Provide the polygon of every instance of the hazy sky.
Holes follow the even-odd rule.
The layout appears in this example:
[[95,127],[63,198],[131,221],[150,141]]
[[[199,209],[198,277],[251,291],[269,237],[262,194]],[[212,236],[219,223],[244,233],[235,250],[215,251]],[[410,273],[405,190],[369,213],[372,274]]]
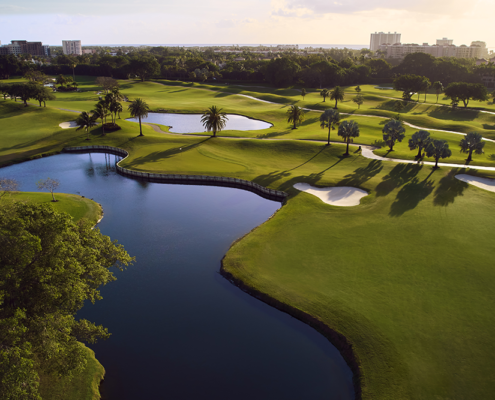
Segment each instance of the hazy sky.
[[85,44],[152,44],[156,43],[171,44],[258,44],[262,43],[283,44],[293,43],[306,44],[369,44],[370,33],[377,31],[396,31],[402,34],[402,43],[434,43],[437,38],[447,37],[453,39],[455,44],[469,44],[474,40],[485,40],[489,47],[495,47],[495,30],[491,24],[495,10],[494,0],[258,0],[190,0],[184,1],[152,0],[0,0],[0,39],[3,45],[14,39],[39,40],[46,44],[61,45],[62,39],[80,39]]

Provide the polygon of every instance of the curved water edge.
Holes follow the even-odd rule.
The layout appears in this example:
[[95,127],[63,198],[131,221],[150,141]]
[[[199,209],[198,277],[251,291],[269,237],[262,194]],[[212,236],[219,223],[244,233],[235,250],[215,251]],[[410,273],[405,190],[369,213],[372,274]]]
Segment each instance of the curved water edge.
[[[171,133],[181,134],[202,133],[206,131],[201,121],[203,114],[195,113],[180,113],[158,112],[150,112],[146,118],[141,121],[150,124],[156,124],[168,126]],[[273,127],[272,123],[240,114],[230,113],[225,115],[227,118],[226,125],[223,130],[245,131],[262,130]],[[125,120],[136,123],[140,121],[136,118],[129,118]]]
[[128,157],[129,153],[125,150],[119,148],[108,146],[88,146],[68,147],[63,149],[64,152],[101,152],[116,155],[123,157],[122,159],[116,162],[116,168],[119,173],[123,175],[144,180],[151,182],[168,183],[175,183],[197,185],[205,185],[224,186],[238,188],[251,191],[265,198],[282,202],[287,198],[287,193],[268,188],[250,181],[234,178],[214,176],[197,175],[166,174],[138,172],[124,168],[119,165],[121,161]]
[[[68,186],[72,186],[72,190],[84,190],[84,194],[87,194],[86,197],[91,197],[96,194],[95,198],[104,200],[104,204],[108,206],[106,208],[109,211],[110,219],[108,220],[105,218],[106,222],[105,221],[103,223],[105,225],[104,227],[100,227],[101,230],[103,228],[103,231],[108,230],[109,226],[108,226],[110,222],[111,224],[115,224],[115,220],[117,214],[122,214],[123,210],[119,209],[120,207],[115,207],[118,203],[121,203],[123,199],[124,203],[129,203],[130,205],[134,204],[134,211],[130,213],[126,213],[129,216],[125,219],[119,218],[119,220],[122,220],[122,223],[124,223],[124,226],[129,222],[130,223],[137,218],[139,221],[143,215],[140,214],[148,214],[147,207],[145,206],[147,203],[143,201],[144,200],[141,194],[134,196],[136,198],[133,200],[133,197],[125,197],[124,192],[127,192],[128,187],[138,188],[142,190],[138,190],[139,193],[144,193],[143,188],[147,192],[160,188],[166,188],[167,185],[147,185],[143,183],[137,183],[140,179],[136,180],[127,180],[123,178],[116,180],[110,176],[113,175],[115,176],[116,169],[112,156],[112,161],[110,162],[110,157],[108,157],[108,163],[107,163],[107,157],[105,156],[105,165],[107,168],[105,170],[110,171],[113,170],[113,173],[109,175],[108,173],[101,169],[101,167],[96,167],[95,171],[98,173],[94,176],[108,177],[108,178],[104,178],[105,182],[109,182],[101,186],[101,184],[96,188],[92,179],[91,182],[87,181],[87,177],[83,179],[88,182],[81,185],[79,180],[77,178],[73,182],[71,181],[71,185]],[[135,271],[126,271],[126,277],[122,276],[123,281],[120,282],[119,288],[116,285],[115,289],[117,289],[117,293],[120,293],[117,297],[113,296],[113,297],[107,293],[107,296],[103,296],[106,297],[105,306],[110,304],[111,306],[113,300],[114,303],[116,302],[117,308],[128,310],[129,306],[136,307],[132,304],[132,297],[129,300],[126,300],[128,296],[126,293],[128,293],[129,288],[126,288],[126,281],[132,281],[127,283],[127,285],[132,284],[132,285],[136,284],[139,285],[136,288],[143,284],[142,278],[139,278],[139,280],[133,283],[137,277],[140,276],[143,272],[146,272],[146,265],[144,265],[145,271],[142,271],[142,267],[144,266],[142,265],[140,269]],[[35,162],[41,162],[41,168],[36,168],[33,170],[32,166],[26,166],[21,169],[21,175],[18,175],[23,178],[23,182],[27,182],[27,178],[32,177],[34,181],[35,176],[33,175],[33,171],[36,170],[37,174],[42,173],[47,173],[49,170],[43,167],[43,165],[54,165],[56,169],[59,162],[58,161],[54,161],[49,164],[46,163],[49,162],[49,159],[35,161]],[[118,229],[113,235],[116,235],[115,238],[118,238],[120,242],[122,240],[124,244],[126,243],[133,244],[134,241],[134,246],[140,246],[140,242],[138,242],[134,239],[136,236],[139,236],[139,232],[133,232],[136,229],[136,225],[129,225],[133,229],[130,229],[132,232],[125,233],[122,228],[117,228],[123,224],[119,223],[113,229]],[[106,367],[107,367],[107,378],[106,377],[105,384],[107,386],[107,389],[110,387],[108,386],[110,381],[113,379],[109,374],[111,375],[112,373],[118,365],[112,365],[112,361],[108,359],[108,350],[106,350],[106,356],[102,356],[102,347],[98,347],[97,352],[100,356],[102,356],[101,360]],[[224,284],[221,284],[222,287],[225,288],[221,290],[225,290],[226,287],[228,292],[230,293],[229,296],[232,296],[244,299],[247,298],[252,298],[242,294],[243,292],[239,291],[232,287],[227,281],[220,277],[218,273],[218,263],[216,269],[216,276],[219,277],[220,281],[215,279],[216,282],[224,281]],[[315,376],[315,383],[318,381],[319,378],[316,378],[317,375],[319,377],[327,375],[330,372],[333,376],[332,370],[327,370],[326,366],[321,365],[317,358],[314,358],[315,355],[311,355],[310,360],[314,360],[309,362],[313,363],[315,366],[318,366],[319,370],[318,369],[315,372],[313,367],[313,371],[310,373]],[[301,350],[306,348],[299,345],[295,346],[299,341],[295,342],[293,340],[286,343],[287,340],[284,338],[286,334],[279,336],[279,341],[284,341],[284,343],[292,349],[294,346],[296,349],[301,348]],[[345,382],[349,390],[352,390],[352,387],[355,386],[355,380],[353,381],[353,376],[350,374],[353,371],[346,368],[346,371],[349,371],[345,373],[348,374]],[[226,340],[225,334],[227,333],[229,328],[227,330],[221,330],[223,332],[220,336],[223,336],[224,338],[222,341],[224,347],[226,346],[228,350],[231,347],[233,338],[235,342],[235,336],[230,337],[229,340]],[[187,284],[189,286],[194,283],[191,280],[198,280],[198,279],[189,276],[188,269],[185,269],[181,266],[180,270],[184,270],[185,275],[188,282],[190,283]],[[114,331],[115,336],[113,342],[119,346],[119,336],[120,336],[117,328],[112,328],[111,325],[108,326],[111,331]],[[261,360],[264,364],[271,365],[269,360],[263,361],[263,358],[260,358],[258,354],[257,358],[258,361],[251,366],[256,368],[257,371],[259,369],[255,366],[258,365]],[[103,156],[96,155],[91,158],[91,155],[89,155],[89,167],[93,168],[93,160],[98,160],[98,156],[101,157],[100,160],[102,160]],[[314,334],[311,333],[312,338],[315,334],[316,336],[320,336],[321,339],[317,339],[319,344],[320,342],[326,342],[326,339],[323,337],[324,335],[325,337],[328,337],[328,334],[324,334],[323,336],[318,335],[316,332]],[[63,164],[66,165],[68,169],[66,170],[69,171],[69,174],[72,174],[70,171],[77,171],[73,168],[79,166],[79,164],[76,164],[73,167],[70,167],[66,160]],[[165,197],[161,195],[160,197],[159,203],[164,205],[167,204],[170,200],[167,200],[168,196]],[[164,221],[163,227],[161,222],[158,225],[159,226],[159,231],[162,232],[164,228],[167,231],[167,225],[169,225],[169,222]],[[275,373],[269,372],[269,375],[265,375],[268,380],[274,379],[277,380],[277,377]],[[216,262],[220,261],[223,254],[229,249],[229,242],[226,247],[222,250],[221,255],[219,255]],[[326,344],[325,347],[318,347],[318,352],[323,352],[323,354],[327,354],[325,357],[328,357],[327,351],[330,351],[325,349],[327,349]],[[170,288],[168,290],[166,286],[162,286],[165,282],[159,284],[160,287],[160,292],[166,292],[170,290]],[[87,173],[92,175],[87,175],[89,177],[93,176],[92,174],[94,174],[93,169],[90,170],[86,170],[86,172],[83,172],[83,177],[85,177]],[[347,358],[344,359],[339,356],[342,367],[348,364]],[[189,189],[184,187],[184,189],[179,189],[184,191],[185,189],[186,193],[196,193],[191,190],[197,190],[192,188]],[[158,218],[161,221],[163,220],[157,217],[156,211],[150,210],[154,214],[153,221],[158,221]],[[264,331],[265,329],[272,329],[267,327],[271,324],[261,325],[257,329],[259,328]],[[198,296],[198,300],[205,294],[202,289],[199,290],[199,294],[194,295]],[[285,372],[281,373],[286,370],[284,368],[280,368],[279,379],[284,376]],[[252,300],[249,300],[250,304],[263,304],[256,301],[253,297]],[[304,331],[314,331],[311,329],[312,326],[314,328],[314,326],[311,324],[308,325]],[[320,384],[317,386],[308,387],[306,390],[317,390],[317,387],[320,387]],[[329,346],[331,347],[333,352],[338,355],[337,350],[340,350],[340,347],[338,348]],[[269,311],[269,315],[271,317],[271,315],[279,315],[277,311]],[[204,274],[199,277],[199,283],[202,285],[204,284],[202,282],[204,278]],[[142,257],[145,257],[143,255],[140,256],[141,264],[146,264],[145,260]],[[167,314],[163,314],[164,310],[159,313],[164,315],[163,316],[166,322],[169,319],[167,318]],[[321,396],[324,395],[324,392],[312,398],[326,398]],[[115,199],[110,206],[107,204],[109,199]],[[153,229],[149,227],[142,227],[143,230],[147,232],[150,229]],[[294,315],[298,319],[303,322],[306,322],[306,320],[299,317],[297,315]],[[288,381],[284,386],[291,387],[291,380]],[[90,186],[87,185],[91,185],[91,188],[96,189],[96,193],[92,189],[90,192],[86,193],[87,190],[89,190]],[[132,278],[132,275],[127,277],[127,274],[133,273],[136,276],[136,278]],[[329,383],[325,383],[321,385],[321,388],[327,387]],[[251,332],[250,328],[248,331],[249,332],[249,337],[256,331],[254,330]],[[246,230],[243,231],[242,230],[240,236],[245,236]],[[260,225],[259,221],[251,230],[256,229],[256,227]],[[330,378],[337,383],[339,382],[338,378]],[[208,320],[209,324],[215,324],[214,320]],[[114,364],[117,363],[120,358],[123,358],[119,356],[115,360]],[[229,386],[230,381],[222,384],[224,386]],[[208,211],[209,214],[210,207],[206,205],[206,209],[204,211]],[[108,311],[101,315],[107,318]],[[259,398],[268,398],[266,393]],[[272,357],[272,355],[268,356],[268,354],[272,353],[269,351],[267,353],[262,353],[267,355],[267,357]],[[195,332],[199,328],[191,326]],[[264,371],[266,368],[262,367],[259,368],[260,371]],[[257,309],[259,308],[264,310],[262,306],[255,306]],[[244,203],[242,203],[242,209],[246,209]],[[266,215],[261,223],[261,224],[268,219],[266,219]],[[115,344],[110,347],[110,349],[115,349]],[[101,195],[104,193],[108,193],[109,194],[102,197]],[[254,337],[251,338],[254,340],[253,344],[256,343],[256,339]],[[58,157],[68,157],[68,155],[62,155]],[[141,313],[146,313],[146,309],[143,309]],[[183,223],[182,218],[180,218],[180,222],[178,221],[181,224]],[[130,182],[132,181],[137,182],[132,185]],[[219,354],[219,360],[221,360],[222,355]],[[202,332],[207,332],[207,330],[201,329]],[[132,251],[132,247],[129,248],[130,253]],[[187,315],[181,316],[181,320]],[[208,338],[209,336],[205,336],[203,340]],[[228,313],[235,312],[233,309]],[[204,200],[208,199],[200,196],[200,198],[203,198]],[[279,356],[279,353],[273,353],[277,355],[277,357]],[[167,241],[165,236],[165,246]],[[296,324],[295,319],[293,323],[290,324]],[[116,182],[112,184],[109,183],[114,181]],[[248,363],[253,361],[246,360]],[[110,324],[110,320],[107,321],[108,324]],[[131,328],[128,325],[126,329]],[[292,351],[286,354],[292,354]],[[339,378],[340,375],[334,375]],[[200,257],[200,262],[202,262],[201,256]],[[79,160],[81,156],[77,156]],[[22,171],[24,171],[24,175],[22,175]],[[231,303],[230,299],[227,303]],[[268,311],[271,307],[267,307]],[[308,382],[312,382],[311,378]],[[180,185],[177,186],[178,188],[182,186]],[[125,231],[130,231],[126,228]],[[215,334],[216,337],[218,337],[218,334]],[[304,360],[306,360],[309,357],[306,357]],[[308,369],[308,371],[312,370],[311,368]],[[266,304],[271,305],[265,301]],[[97,321],[97,322],[104,322],[104,321]],[[236,386],[238,388],[243,386]],[[241,396],[239,398],[246,398]],[[241,343],[246,343],[244,342],[245,339]],[[211,345],[209,342],[208,347]],[[73,176],[68,174],[67,176]],[[64,180],[67,182],[67,178]],[[195,212],[193,216],[197,214]],[[135,217],[131,217],[133,214]],[[240,292],[241,294],[235,294]],[[199,304],[201,310],[201,304]],[[244,315],[242,312],[240,315]],[[194,351],[192,351],[192,354],[194,354]],[[277,385],[271,385],[276,387]],[[139,201],[136,203],[135,200]],[[120,233],[117,235],[116,232]],[[186,299],[187,303],[189,300]],[[192,197],[197,197],[198,195]],[[221,200],[221,195],[219,198]],[[119,277],[119,282],[121,278]],[[276,319],[280,317],[275,317]],[[216,321],[217,323],[221,321]],[[301,327],[306,325],[301,325]],[[243,330],[247,328],[242,328]],[[269,348],[264,350],[269,350]],[[288,392],[285,390],[283,392]],[[341,398],[337,396],[336,398]],[[216,203],[218,200],[215,200]],[[156,281],[156,278],[153,280]],[[229,287],[232,287],[230,290]],[[234,301],[235,304],[238,304]],[[139,324],[137,321],[136,324]],[[252,352],[254,349],[251,349]],[[239,196],[239,194],[235,196]],[[114,201],[118,201],[118,203]],[[156,314],[152,314],[158,316]],[[84,315],[82,317],[86,317]],[[248,322],[250,319],[248,318]],[[236,323],[240,323],[240,321]],[[167,322],[167,326],[169,323]],[[318,355],[317,357],[321,357]],[[220,363],[218,365],[222,365]],[[354,397],[354,393],[352,397]],[[264,343],[265,339],[263,340]],[[120,189],[118,188],[120,186]],[[190,214],[190,212],[187,213]],[[224,301],[222,303],[225,303]],[[283,319],[285,321],[285,318]],[[319,331],[320,329],[317,329]],[[207,341],[205,343],[208,343]],[[309,353],[312,354],[312,352]],[[231,366],[234,367],[234,365]]]
[[353,384],[355,400],[362,400],[362,390],[361,386],[362,374],[359,360],[353,349],[352,343],[342,334],[334,330],[329,326],[315,317],[303,311],[281,301],[248,285],[245,284],[241,279],[237,278],[231,273],[226,270],[224,264],[225,256],[221,262],[220,274],[231,283],[251,296],[280,311],[286,313],[314,329],[326,338],[337,348],[351,370],[353,374]]

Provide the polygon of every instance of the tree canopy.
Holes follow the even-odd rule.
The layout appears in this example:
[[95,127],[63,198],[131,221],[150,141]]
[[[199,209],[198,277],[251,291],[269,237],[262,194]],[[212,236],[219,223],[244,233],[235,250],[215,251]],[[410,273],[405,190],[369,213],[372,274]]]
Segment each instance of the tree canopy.
[[83,319],[78,321],[75,316],[86,300],[93,302],[101,299],[99,287],[117,279],[110,270],[112,266],[121,269],[133,261],[123,248],[86,222],[75,223],[68,214],[57,212],[47,204],[38,205],[11,201],[3,204],[0,210],[0,308],[0,391],[4,399],[38,399],[39,372],[61,376],[71,376],[84,368],[86,358],[79,341],[94,343],[97,339],[110,337],[108,331],[102,326]]

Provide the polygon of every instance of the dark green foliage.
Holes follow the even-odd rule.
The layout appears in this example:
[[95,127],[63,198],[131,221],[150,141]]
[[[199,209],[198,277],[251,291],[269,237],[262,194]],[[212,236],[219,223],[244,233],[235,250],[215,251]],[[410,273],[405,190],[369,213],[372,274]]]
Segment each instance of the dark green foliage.
[[320,125],[321,129],[328,128],[328,138],[327,143],[329,146],[330,142],[330,136],[331,130],[335,130],[337,125],[339,125],[340,119],[340,115],[338,111],[334,109],[328,109],[324,111],[320,117]]
[[129,112],[130,110],[131,117],[138,117],[139,121],[140,129],[140,135],[138,136],[144,136],[142,133],[142,129],[141,120],[142,118],[146,118],[148,116],[149,108],[148,104],[143,100],[140,98],[135,99],[137,100],[132,101],[130,105],[128,107]]
[[400,142],[404,139],[405,135],[405,129],[401,121],[394,119],[390,119],[385,125],[382,131],[383,133],[383,139],[389,147],[389,150],[392,151],[394,146],[396,142]]
[[484,153],[483,149],[485,145],[482,135],[476,132],[470,132],[460,141],[461,153],[468,153],[468,157],[466,161],[468,162],[472,161],[472,153],[478,154],[482,154]]
[[215,137],[217,132],[221,131],[225,126],[228,119],[225,113],[220,108],[219,110],[216,106],[212,106],[204,112],[201,121],[203,125],[208,132],[213,131],[213,137]]
[[422,90],[424,82],[424,76],[415,75],[411,74],[406,74],[398,77],[394,79],[394,89],[398,91],[403,91],[403,100],[410,100],[414,93],[418,93]]
[[418,130],[420,131],[415,132],[409,140],[408,144],[410,149],[413,150],[418,149],[418,153],[416,157],[417,158],[421,158],[422,156],[422,151],[428,146],[431,141],[430,134],[428,131],[422,130]]
[[76,224],[68,214],[57,213],[48,205],[37,205],[18,202],[3,204],[0,210],[0,334],[0,391],[2,399],[38,399],[38,371],[59,376],[69,376],[83,370],[86,357],[78,340],[83,340],[92,343],[101,338],[107,338],[109,334],[106,329],[85,320],[76,320],[74,316],[86,300],[95,301],[101,299],[99,287],[116,279],[110,269],[113,265],[119,269],[133,261],[122,247],[112,242],[89,224],[84,222]]
[[287,120],[288,122],[293,124],[293,129],[297,129],[297,124],[301,124],[305,117],[303,108],[300,107],[295,105],[291,105],[289,109],[287,111]]
[[295,62],[287,57],[282,57],[270,61],[266,67],[265,74],[265,79],[277,87],[287,86],[293,83],[297,75],[301,69],[300,65]]
[[449,84],[445,89],[445,95],[452,99],[453,102],[463,101],[465,108],[468,105],[470,100],[481,101],[486,101],[488,98],[488,93],[486,87],[482,84],[462,82],[455,82]]
[[158,62],[154,56],[148,55],[150,56],[141,56],[138,58],[136,57],[130,60],[129,67],[131,72],[137,76],[143,81],[151,76],[156,75],[160,72],[160,66]]
[[336,86],[330,93],[330,99],[335,100],[335,107],[333,108],[337,109],[337,107],[338,101],[342,101],[344,100],[345,92],[340,86]]
[[345,156],[349,155],[349,143],[353,142],[353,138],[359,137],[359,128],[358,123],[353,120],[346,120],[340,124],[338,131],[338,136],[341,136],[346,144],[347,144]]
[[438,163],[439,159],[448,158],[453,154],[449,148],[447,141],[443,140],[432,140],[426,148],[426,157],[434,157],[435,161],[435,165],[434,168],[438,168]]

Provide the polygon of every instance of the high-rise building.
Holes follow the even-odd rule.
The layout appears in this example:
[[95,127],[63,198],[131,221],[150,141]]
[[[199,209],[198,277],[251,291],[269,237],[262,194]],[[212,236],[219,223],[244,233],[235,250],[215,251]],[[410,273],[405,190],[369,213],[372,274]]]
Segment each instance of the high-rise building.
[[[427,42],[421,45],[417,44],[383,44],[378,47],[384,53],[386,58],[404,58],[407,54],[418,53],[422,53],[429,54],[435,57],[445,57],[468,58],[481,58],[486,50],[486,44],[484,48],[480,45],[473,44],[469,46],[464,45],[458,46],[452,44],[442,45],[437,44],[429,46]],[[453,41],[445,39],[448,43]]]
[[67,54],[65,55],[71,54],[82,55],[82,51],[81,40],[63,40],[62,43],[63,50],[63,54]]
[[453,45],[453,40],[445,37],[442,39],[437,39],[436,41],[436,45],[441,46],[448,46]]
[[384,44],[388,44],[393,45],[401,42],[401,34],[396,32],[392,33],[376,32],[371,34],[370,45],[370,51],[374,51],[378,50],[380,45]]
[[49,46],[45,45],[44,47],[41,42],[29,42],[25,40],[12,40],[11,44],[5,45],[0,46],[0,54],[12,54],[16,55],[25,54],[29,54],[33,56],[44,56],[49,55]]
[[471,41],[471,46],[476,46],[481,48],[481,56],[479,57],[488,57],[488,50],[486,44],[486,42],[482,41],[473,41],[472,43]]

